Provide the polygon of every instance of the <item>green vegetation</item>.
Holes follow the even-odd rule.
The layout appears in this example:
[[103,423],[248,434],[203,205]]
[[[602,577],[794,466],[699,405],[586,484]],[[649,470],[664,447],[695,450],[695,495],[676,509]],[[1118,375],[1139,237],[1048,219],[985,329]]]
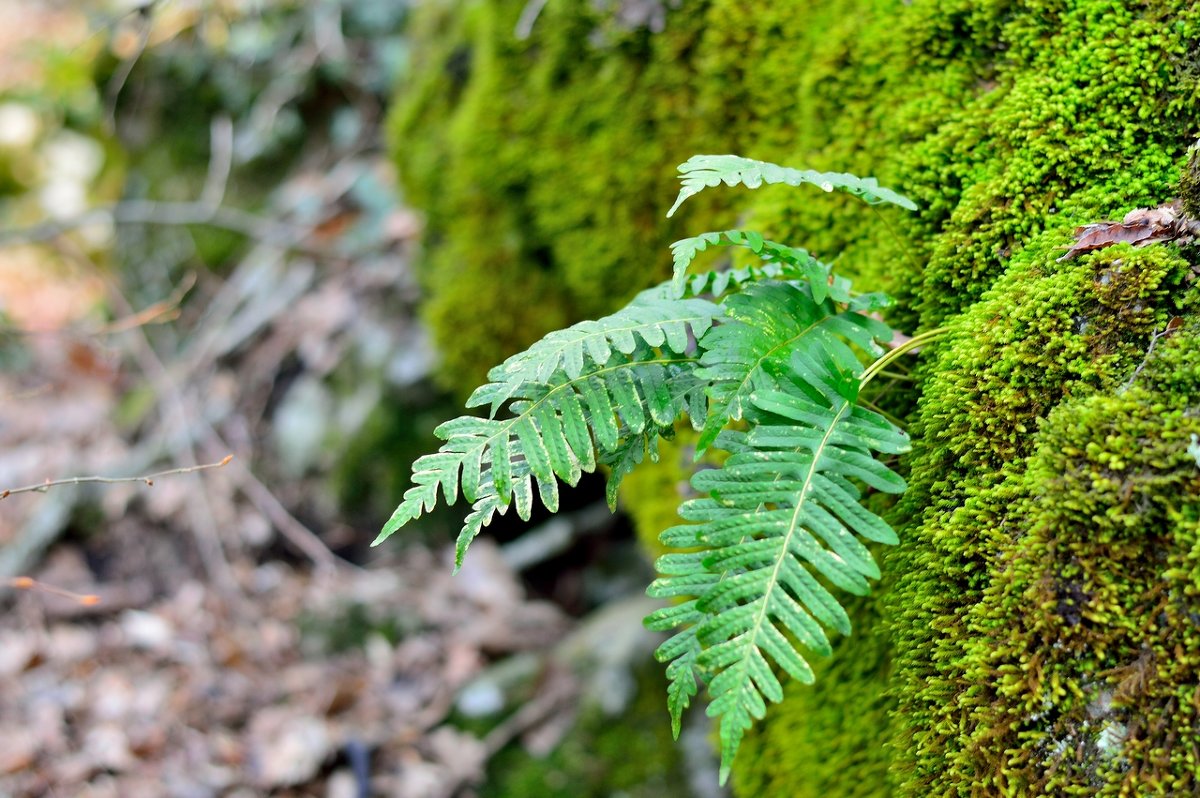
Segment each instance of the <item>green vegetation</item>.
[[[676,422],[686,416],[699,434],[697,457],[711,445],[730,453],[718,468],[699,470],[690,485],[702,498],[684,501],[678,511],[688,523],[667,528],[659,539],[670,551],[656,561],[661,577],[648,589],[651,596],[685,600],[647,616],[646,626],[659,632],[684,627],[656,652],[667,665],[669,707],[675,736],[700,680],[709,687],[709,715],[720,719],[721,782],[726,780],[745,731],[784,693],[774,667],[807,684],[814,674],[800,648],[825,656],[832,652],[826,628],[848,636],[851,620],[829,587],[864,596],[881,572],[863,541],[894,546],[897,535],[883,520],[860,504],[864,486],[887,493],[903,492],[905,482],[871,455],[908,452],[908,437],[879,414],[858,406],[859,391],[882,366],[908,347],[900,346],[864,370],[858,352],[879,354],[893,331],[867,314],[888,304],[884,295],[854,295],[848,282],[803,250],[767,241],[757,232],[734,230],[675,243],[675,277],[610,316],[554,332],[489,372],[490,382],[473,392],[467,406],[490,406],[490,418],[463,416],[438,427],[441,449],[414,462],[412,486],[375,543],[436,507],[439,490],[447,504],[462,496],[473,505],[455,545],[458,566],[480,530],[514,504],[521,519],[529,520],[535,488],[547,510],[558,511],[558,480],[572,486],[600,463],[609,466],[609,502],[614,508],[620,481],[648,456],[657,461],[657,439],[674,436]],[[915,209],[910,201],[871,180],[844,174],[805,172],[733,156],[696,156],[680,166],[682,188],[668,215],[706,187],[782,183],[844,190],[867,201]],[[704,246],[725,242],[759,255],[762,265],[736,272],[710,272],[688,279],[688,267]],[[512,418],[495,418],[504,407]]]
[[[428,5],[423,24],[442,27],[413,67],[422,92],[405,91],[394,127],[402,175],[431,216],[426,278],[434,333],[447,355],[447,382],[464,391],[486,367],[568,320],[605,313],[670,273],[663,247],[682,230],[654,213],[670,166],[695,151],[738,151],[756,158],[871,174],[911,195],[921,210],[892,220],[852,210],[845,198],[767,188],[737,202],[746,226],[804,244],[864,289],[887,290],[898,298],[887,320],[904,331],[948,326],[948,337],[926,348],[913,393],[893,391],[881,402],[908,422],[916,444],[906,461],[911,489],[888,517],[903,542],[887,556],[881,603],[865,598],[862,611],[886,625],[884,639],[860,633],[840,644],[811,689],[797,687],[745,743],[732,779],[745,795],[1169,795],[1193,792],[1200,743],[1195,626],[1194,522],[1200,490],[1188,449],[1198,393],[1185,352],[1196,349],[1192,247],[1108,248],[1060,263],[1074,227],[1183,196],[1195,208],[1194,176],[1179,184],[1200,115],[1200,10],[1182,0],[986,2],[698,2],[668,15],[662,32],[625,24],[585,5],[548,4],[526,41],[511,35],[523,2]],[[474,305],[471,285],[504,285],[554,311],[546,317],[523,318],[490,292]],[[680,493],[644,490],[631,509],[635,518],[661,519]],[[730,193],[687,211],[690,229],[710,227]],[[1146,352],[1175,316],[1184,323]],[[846,706],[861,707],[862,722],[845,722]],[[875,762],[863,775],[838,763]],[[667,484],[679,484],[675,456]]]

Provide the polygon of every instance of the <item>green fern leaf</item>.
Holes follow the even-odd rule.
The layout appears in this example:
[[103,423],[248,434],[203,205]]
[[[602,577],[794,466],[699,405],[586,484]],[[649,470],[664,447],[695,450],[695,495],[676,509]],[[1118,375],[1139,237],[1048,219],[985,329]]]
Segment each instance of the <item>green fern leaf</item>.
[[705,451],[728,422],[740,420],[750,392],[774,388],[776,380],[789,372],[793,353],[810,347],[823,347],[836,357],[842,369],[860,369],[857,357],[843,339],[874,355],[882,351],[875,340],[890,337],[890,329],[884,324],[852,311],[837,312],[830,303],[817,303],[805,288],[786,283],[766,282],[751,285],[741,293],[728,297],[724,304],[727,319],[702,339],[701,346],[704,350],[696,377],[710,381],[708,418],[697,445],[697,458]]
[[[758,255],[767,263],[778,264],[781,268],[775,269],[772,275],[785,279],[803,279],[809,282],[815,301],[822,302],[830,293],[830,267],[820,262],[805,250],[766,240],[759,234],[753,231],[731,230],[727,231],[705,233],[699,236],[678,241],[672,244],[674,270],[671,284],[673,297],[682,298],[687,294],[687,271],[697,254],[712,246],[734,246],[743,247]],[[714,294],[721,294],[726,286],[722,284]],[[834,297],[838,301],[849,301],[848,295],[844,298]],[[692,289],[693,295],[701,292]],[[764,276],[760,273],[756,276],[760,279]],[[753,273],[748,271],[747,278]]]
[[476,390],[467,402],[467,408],[490,404],[492,416],[528,382],[547,382],[555,372],[560,370],[573,379],[610,362],[615,351],[630,356],[640,344],[677,354],[685,353],[691,340],[702,337],[722,311],[717,305],[701,298],[675,299],[663,297],[646,297],[643,301],[632,303],[619,312],[595,321],[585,321],[563,330],[552,332],[525,351],[513,356],[489,372],[489,383]]
[[915,204],[895,191],[882,187],[872,178],[860,178],[851,174],[819,172],[811,170],[799,170],[733,155],[696,155],[678,167],[682,187],[676,200],[666,215],[670,218],[684,201],[707,188],[715,187],[723,183],[729,186],[743,185],[754,190],[764,184],[784,184],[794,186],[805,184],[817,186],[828,192],[839,189],[859,197],[869,204],[893,204],[911,211],[916,209]]
[[672,433],[675,419],[703,405],[701,385],[694,377],[696,357],[660,352],[646,344],[647,337],[664,345],[678,333],[663,331],[661,337],[642,335],[629,354],[615,348],[609,351],[610,362],[600,369],[591,363],[589,371],[571,379],[562,369],[553,372],[547,382],[524,382],[509,397],[513,419],[462,417],[440,425],[434,433],[445,441],[437,453],[423,456],[414,463],[413,485],[376,540],[375,545],[437,505],[438,491],[452,504],[459,491],[475,506],[461,530],[456,548],[459,558],[480,530],[512,502],[523,520],[531,516],[535,490],[540,502],[553,512],[559,508],[559,481],[572,486],[602,463],[610,466],[610,504],[621,479],[649,453],[656,460],[658,436]]
[[[844,356],[826,340],[816,346],[792,354],[791,377],[778,379],[776,388],[750,393],[746,410],[750,431],[724,431],[716,444],[733,452],[720,469],[701,470],[692,478],[692,487],[710,497],[686,502],[680,515],[699,524],[669,529],[663,539],[685,553],[664,555],[656,564],[662,576],[651,586],[650,595],[695,597],[690,602],[655,613],[646,621],[654,628],[687,627],[663,653],[708,676],[709,714],[720,719],[723,783],[746,730],[765,713],[766,703],[781,701],[783,693],[771,663],[794,679],[810,683],[814,675],[800,648],[825,656],[831,651],[826,628],[848,635],[851,622],[827,585],[863,595],[880,571],[860,539],[893,544],[896,537],[883,521],[861,506],[853,478],[884,492],[901,492],[905,484],[869,452],[898,453],[908,450],[908,437],[876,414],[856,406],[857,382],[832,367]],[[685,635],[693,628],[698,652]],[[682,701],[668,696],[675,707]]]

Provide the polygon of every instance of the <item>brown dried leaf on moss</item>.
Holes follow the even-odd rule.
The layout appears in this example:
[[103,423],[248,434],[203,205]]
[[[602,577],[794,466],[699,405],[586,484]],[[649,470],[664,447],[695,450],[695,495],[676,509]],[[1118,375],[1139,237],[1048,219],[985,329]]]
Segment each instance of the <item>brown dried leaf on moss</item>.
[[1153,208],[1139,208],[1128,213],[1121,222],[1101,222],[1078,227],[1075,231],[1076,241],[1058,261],[1067,261],[1078,255],[1121,243],[1127,243],[1137,246],[1176,240],[1192,232],[1190,223],[1181,216],[1178,201]]

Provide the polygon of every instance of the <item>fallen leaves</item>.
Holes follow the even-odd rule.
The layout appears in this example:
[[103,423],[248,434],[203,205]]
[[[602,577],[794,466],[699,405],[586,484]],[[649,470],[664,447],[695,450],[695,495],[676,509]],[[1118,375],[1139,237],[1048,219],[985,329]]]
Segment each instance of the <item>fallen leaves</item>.
[[[107,785],[96,795],[271,794],[292,796],[355,795],[358,787],[380,794],[449,798],[481,780],[488,757],[513,736],[545,728],[552,743],[577,694],[569,675],[558,692],[544,686],[556,699],[532,715],[517,709],[509,731],[479,737],[448,724],[458,694],[500,660],[513,656],[543,658],[567,636],[571,623],[553,605],[527,598],[516,576],[490,541],[480,540],[469,579],[451,577],[448,563],[425,549],[409,550],[392,568],[319,577],[269,562],[242,576],[255,590],[244,600],[232,599],[197,581],[180,578],[171,589],[139,607],[60,616],[45,613],[47,596],[25,592],[13,594],[17,605],[0,619],[0,795],[77,794],[95,784]],[[364,619],[363,640],[347,650],[331,651],[321,630],[342,628],[350,617]],[[104,592],[102,585],[83,585],[67,566],[49,564],[61,579]],[[407,617],[397,640],[389,637],[387,621]],[[356,775],[342,766],[358,758],[371,766]]]

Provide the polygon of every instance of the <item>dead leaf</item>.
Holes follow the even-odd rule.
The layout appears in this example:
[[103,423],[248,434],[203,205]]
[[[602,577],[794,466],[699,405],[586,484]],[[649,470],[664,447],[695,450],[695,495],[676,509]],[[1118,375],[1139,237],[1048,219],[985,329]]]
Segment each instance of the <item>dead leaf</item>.
[[1127,213],[1122,222],[1101,222],[1078,227],[1075,231],[1076,243],[1070,247],[1066,253],[1057,260],[1061,261],[1071,260],[1078,255],[1121,243],[1143,246],[1177,239],[1186,231],[1187,225],[1181,224],[1177,205],[1172,203],[1152,208],[1140,208]]
[[302,784],[315,776],[332,749],[332,742],[325,723],[318,718],[300,715],[290,707],[270,707],[258,713],[251,721],[249,738],[259,786],[273,788]]
[[0,730],[0,775],[6,775],[13,774],[31,767],[36,759],[37,751],[36,741],[32,739],[27,730],[19,728],[5,728]]

